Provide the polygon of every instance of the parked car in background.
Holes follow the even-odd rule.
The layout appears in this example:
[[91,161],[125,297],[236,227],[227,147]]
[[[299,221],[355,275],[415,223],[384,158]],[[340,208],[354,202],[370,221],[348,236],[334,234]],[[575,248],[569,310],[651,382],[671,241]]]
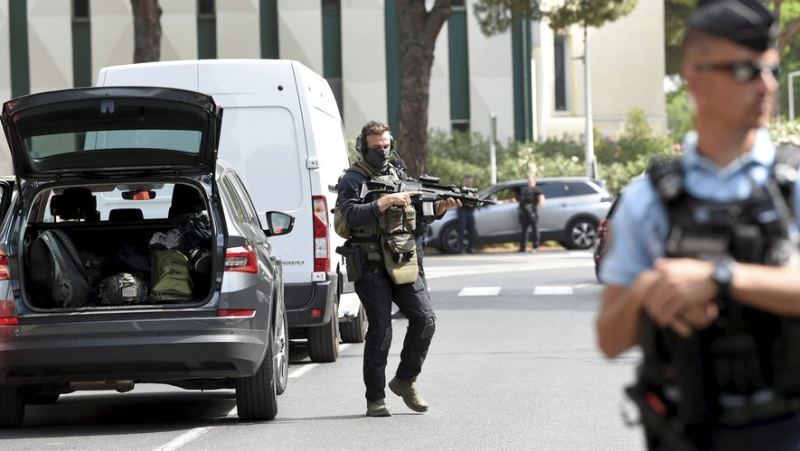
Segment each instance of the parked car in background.
[[[539,213],[539,228],[542,240],[556,240],[568,249],[590,249],[594,243],[599,222],[605,217],[611,205],[611,196],[600,181],[585,177],[555,177],[537,179],[537,186],[545,193],[546,201]],[[521,228],[518,216],[518,198],[521,191],[527,184],[527,180],[516,180],[497,184],[478,192],[481,199],[495,199],[496,205],[486,204],[475,208],[476,235],[475,244],[485,244],[509,242],[519,242],[521,237]],[[431,224],[426,236],[427,243],[445,254],[458,252],[457,209],[449,209],[442,219]]]
[[596,276],[598,281],[602,282],[599,275],[600,268],[609,242],[611,238],[611,228],[612,218],[616,210],[620,203],[623,194],[621,193],[616,196],[608,213],[605,219],[600,222],[593,250]]
[[[164,383],[187,389],[235,389],[239,418],[252,421],[271,420],[277,415],[277,395],[286,389],[288,378],[288,331],[281,262],[274,256],[268,236],[291,233],[293,217],[276,211],[257,211],[235,170],[217,157],[222,112],[212,97],[192,91],[160,88],[86,88],[34,94],[5,102],[1,115],[20,186],[0,178],[0,292],[6,293],[0,302],[0,427],[17,427],[23,423],[26,404],[53,404],[62,394],[80,390],[132,390],[138,383]],[[109,205],[118,205],[104,216],[98,211]]]

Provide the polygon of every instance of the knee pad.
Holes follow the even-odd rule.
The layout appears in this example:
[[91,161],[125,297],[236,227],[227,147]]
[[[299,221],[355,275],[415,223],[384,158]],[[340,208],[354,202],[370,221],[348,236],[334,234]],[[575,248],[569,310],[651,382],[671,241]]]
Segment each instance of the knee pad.
[[420,334],[420,338],[425,339],[430,339],[434,335],[435,331],[435,316],[432,312],[430,315],[425,318],[424,325]]
[[379,349],[382,351],[386,351],[390,349],[391,344],[392,340],[392,328],[390,327],[385,330],[383,339],[382,341]]

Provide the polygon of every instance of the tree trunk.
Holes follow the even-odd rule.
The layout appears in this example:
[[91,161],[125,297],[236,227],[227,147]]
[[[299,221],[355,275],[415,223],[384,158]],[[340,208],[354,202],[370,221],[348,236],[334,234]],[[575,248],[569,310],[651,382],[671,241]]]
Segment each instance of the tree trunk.
[[157,0],[131,0],[134,26],[134,63],[151,62],[160,60],[160,41],[162,33],[160,22],[160,18],[162,14],[162,10]]
[[424,173],[427,153],[428,114],[430,78],[434,56],[435,44],[439,32],[451,13],[452,0],[437,0],[429,13],[425,7],[425,0],[396,0],[396,8],[400,31],[400,61],[401,75],[400,100],[398,114],[398,129],[395,136],[409,175],[416,177]]

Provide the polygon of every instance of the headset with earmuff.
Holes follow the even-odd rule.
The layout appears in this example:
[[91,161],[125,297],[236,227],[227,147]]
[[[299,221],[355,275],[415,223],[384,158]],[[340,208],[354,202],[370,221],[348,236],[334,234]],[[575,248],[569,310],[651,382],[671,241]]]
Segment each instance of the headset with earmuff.
[[[377,127],[384,127],[388,129],[386,125],[380,122],[376,121],[370,121],[362,127],[361,134],[356,138],[355,145],[356,151],[363,156],[367,149],[366,144],[366,137],[370,128]],[[390,151],[393,152],[394,150],[394,141],[393,137],[390,131]]]

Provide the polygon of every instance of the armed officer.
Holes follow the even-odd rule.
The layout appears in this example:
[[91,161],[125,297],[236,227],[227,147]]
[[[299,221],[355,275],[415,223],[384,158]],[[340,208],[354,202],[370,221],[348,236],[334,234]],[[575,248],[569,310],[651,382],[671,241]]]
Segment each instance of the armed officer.
[[[408,407],[417,412],[427,412],[428,405],[416,389],[416,381],[427,354],[435,329],[435,318],[425,286],[419,277],[416,254],[416,242],[413,235],[417,213],[412,203],[412,197],[422,194],[418,191],[385,194],[375,199],[361,199],[360,193],[363,183],[371,179],[387,178],[405,180],[410,178],[403,172],[387,163],[394,146],[389,127],[380,122],[370,121],[362,129],[361,134],[356,140],[356,149],[361,157],[338,182],[338,205],[343,219],[350,230],[348,243],[356,257],[347,259],[348,273],[356,275],[355,289],[365,309],[369,323],[364,351],[363,374],[366,387],[367,415],[375,417],[392,416],[384,401],[386,384],[385,369],[392,339],[391,306],[393,300],[409,322],[400,356],[401,360],[395,376],[389,383],[389,388],[402,399]],[[457,199],[438,200],[434,205],[435,217],[441,217],[448,208],[462,205]]]
[[800,208],[800,184],[797,180],[798,148],[777,148],[765,130],[778,86],[779,55],[774,47],[775,23],[771,13],[757,0],[701,0],[687,23],[682,50],[682,75],[696,106],[695,129],[685,138],[685,153],[681,159],[653,161],[647,176],[631,183],[612,225],[614,238],[601,270],[601,279],[608,284],[597,320],[598,346],[610,358],[639,343],[644,355],[636,384],[627,391],[639,407],[649,449],[774,450],[800,450],[800,280],[798,265],[798,212]]

